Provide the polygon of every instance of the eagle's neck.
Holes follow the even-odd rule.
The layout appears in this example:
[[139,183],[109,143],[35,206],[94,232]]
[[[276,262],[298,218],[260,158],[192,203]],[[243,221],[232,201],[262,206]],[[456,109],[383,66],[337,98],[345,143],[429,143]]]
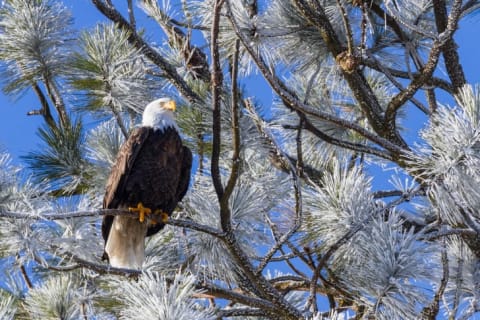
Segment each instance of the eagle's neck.
[[164,130],[170,127],[175,128],[178,132],[178,128],[176,123],[172,112],[168,110],[159,110],[161,111],[156,110],[156,112],[144,112],[142,120],[142,126],[151,127],[156,130]]

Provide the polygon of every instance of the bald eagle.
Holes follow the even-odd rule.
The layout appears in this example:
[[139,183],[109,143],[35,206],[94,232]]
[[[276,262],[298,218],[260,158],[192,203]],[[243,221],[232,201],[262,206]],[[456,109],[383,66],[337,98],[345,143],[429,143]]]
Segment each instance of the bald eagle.
[[102,224],[102,235],[105,242],[104,258],[108,260],[113,267],[135,269],[141,268],[145,257],[145,237],[155,234],[164,227],[164,223],[151,221],[148,216],[157,213],[163,222],[171,215],[177,204],[184,196],[188,188],[192,161],[192,153],[187,147],[183,145],[174,118],[175,102],[167,98],[163,98],[154,101],[147,105],[143,113],[142,125],[134,130],[120,149],[107,182],[103,205],[104,209],[124,209],[139,213],[138,218],[129,216],[104,216]]

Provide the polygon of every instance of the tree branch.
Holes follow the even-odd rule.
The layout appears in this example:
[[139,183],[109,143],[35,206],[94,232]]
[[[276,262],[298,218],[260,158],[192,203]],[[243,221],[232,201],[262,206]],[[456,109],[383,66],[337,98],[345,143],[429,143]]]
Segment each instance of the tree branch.
[[[465,76],[462,68],[457,50],[457,46],[453,37],[450,37],[444,44],[442,47],[442,51],[445,63],[446,70],[453,85],[455,93],[459,92],[460,88],[462,88],[466,82]],[[437,30],[439,34],[445,31],[448,27],[448,20],[446,4],[445,0],[433,0],[433,8]]]
[[40,113],[43,117],[48,126],[52,129],[56,129],[57,125],[51,113],[50,105],[49,105],[48,101],[43,92],[38,84],[39,83],[34,83],[33,82],[32,87],[35,93],[40,101],[41,106]]
[[[322,37],[330,52],[339,64],[342,74],[364,114],[366,115],[370,124],[377,134],[389,140],[401,148],[408,148],[407,144],[401,137],[396,130],[385,125],[383,117],[383,111],[372,89],[361,72],[356,66],[358,65],[357,57],[352,53],[346,55],[343,47],[334,30],[322,6],[319,1],[299,0],[295,0],[294,2],[300,13],[311,23],[318,29]],[[353,67],[345,69],[341,64],[344,58],[352,60]]]
[[[406,79],[416,78],[420,76],[420,73],[414,73],[395,69],[387,67],[382,65],[375,59],[369,58],[371,59],[362,59],[362,64],[370,68],[383,73],[387,76],[387,73],[395,77]],[[437,87],[445,91],[450,94],[454,94],[454,89],[452,85],[448,82],[442,79],[433,76],[426,80],[425,85],[429,87],[433,86]]]
[[238,72],[239,44],[239,40],[236,40],[235,46],[235,50],[233,58],[231,71],[232,85],[231,100],[232,128],[233,145],[232,166],[230,175],[222,198],[222,202],[227,202],[227,204],[233,190],[235,186],[239,176],[240,156],[240,135],[239,122],[238,99],[238,86],[237,82]]
[[92,0],[92,2],[100,12],[112,21],[115,22],[118,28],[123,29],[129,32],[128,40],[132,45],[138,49],[157,66],[164,71],[166,76],[185,98],[191,103],[199,103],[203,101],[187,84],[180,76],[172,65],[167,62],[157,51],[150,46],[139,36],[128,22],[114,7],[104,3],[102,0]]
[[219,161],[221,145],[221,98],[223,82],[223,75],[220,64],[220,55],[218,45],[218,40],[220,17],[221,8],[224,2],[223,0],[216,0],[214,3],[212,24],[211,31],[211,51],[213,72],[212,70],[211,88],[213,109],[212,116],[212,145],[211,168],[211,176],[220,206],[220,220],[223,232],[231,232],[231,222],[230,211],[228,207],[228,198],[226,204],[223,198],[224,194],[224,189],[222,184],[219,166]]
[[70,120],[67,114],[65,104],[55,84],[54,80],[48,75],[44,75],[43,79],[47,92],[55,107],[57,111],[60,120],[60,124],[61,124],[63,128],[67,128],[69,126]]
[[130,22],[130,26],[131,26],[133,31],[136,32],[136,23],[135,14],[133,8],[132,0],[127,0],[128,10],[129,18]]
[[344,148],[350,150],[363,153],[374,155],[387,160],[394,161],[394,157],[390,154],[381,150],[374,148],[364,144],[356,143],[338,139],[328,135],[315,127],[307,118],[304,123],[305,129],[312,133],[322,140],[333,145]]
[[[97,209],[99,210],[85,211],[78,211],[63,213],[53,213],[33,214],[4,211],[0,211],[0,217],[9,218],[22,219],[45,220],[49,221],[54,220],[61,220],[74,218],[93,217],[106,215],[117,216],[129,216],[133,218],[139,218],[137,213],[122,209]],[[174,219],[170,218],[164,223],[158,215],[152,215],[148,218],[155,222],[168,224],[173,226],[182,227],[208,234],[221,239],[225,237],[223,232],[215,228],[197,223],[191,220]]]
[[355,123],[347,121],[328,113],[319,110],[301,102],[294,93],[291,92],[284,83],[273,74],[263,60],[250,45],[249,41],[241,31],[230,10],[227,5],[227,13],[238,37],[256,64],[262,74],[272,88],[285,104],[285,105],[293,110],[306,114],[311,115],[317,118],[354,131],[369,140],[388,150],[394,154],[401,154],[404,150],[403,148],[380,136],[373,134]]
[[429,54],[429,58],[422,71],[418,76],[414,78],[407,88],[396,95],[388,104],[385,116],[386,125],[394,129],[396,128],[396,118],[397,112],[417,91],[421,87],[430,79],[436,68],[443,45],[450,39],[452,38],[457,26],[458,20],[461,13],[461,0],[455,0],[448,21],[446,29],[434,42],[433,46]]
[[448,282],[449,276],[449,272],[448,257],[446,249],[445,241],[443,241],[443,246],[441,254],[442,269],[443,269],[442,277],[440,283],[432,301],[429,306],[425,307],[422,311],[422,320],[434,320],[436,319],[440,309],[440,301],[442,298]]
[[226,299],[239,303],[252,307],[257,308],[271,312],[278,315],[278,310],[275,304],[274,304],[269,301],[249,296],[236,292],[232,290],[225,289],[214,284],[203,282],[198,282],[196,286],[198,289],[205,290],[205,293],[213,295],[217,298]]

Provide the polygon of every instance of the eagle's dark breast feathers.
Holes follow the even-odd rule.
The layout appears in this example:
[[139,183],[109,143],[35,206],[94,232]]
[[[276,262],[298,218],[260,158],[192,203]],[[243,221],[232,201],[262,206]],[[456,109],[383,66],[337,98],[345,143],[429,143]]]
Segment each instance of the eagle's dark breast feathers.
[[[158,209],[170,215],[185,194],[188,188],[192,158],[190,150],[182,144],[181,138],[176,130],[170,127],[162,131],[146,127],[140,127],[133,132],[120,150],[115,164],[108,180],[103,204],[103,208],[120,208],[135,207],[141,202],[146,207],[150,208],[153,212]],[[104,216],[102,227],[103,238],[107,240],[114,216]],[[149,227],[147,235],[151,235],[163,228],[163,224],[158,223]]]

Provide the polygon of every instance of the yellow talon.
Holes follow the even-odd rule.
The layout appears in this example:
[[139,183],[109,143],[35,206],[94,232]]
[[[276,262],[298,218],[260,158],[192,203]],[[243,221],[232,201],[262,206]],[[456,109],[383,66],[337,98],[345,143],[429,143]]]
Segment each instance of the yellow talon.
[[165,224],[166,224],[169,218],[168,214],[164,212],[163,211],[160,215],[161,217],[161,221]]
[[143,206],[143,205],[140,201],[135,209],[135,207],[130,207],[127,209],[131,212],[138,212],[139,216],[139,220],[140,222],[144,222],[145,218],[145,215],[151,214],[151,209]]
[[[160,215],[160,220],[165,224],[168,220],[169,217],[167,213],[164,212],[160,209],[158,209],[154,211],[154,214],[159,215]],[[155,221],[154,225],[156,223]]]

